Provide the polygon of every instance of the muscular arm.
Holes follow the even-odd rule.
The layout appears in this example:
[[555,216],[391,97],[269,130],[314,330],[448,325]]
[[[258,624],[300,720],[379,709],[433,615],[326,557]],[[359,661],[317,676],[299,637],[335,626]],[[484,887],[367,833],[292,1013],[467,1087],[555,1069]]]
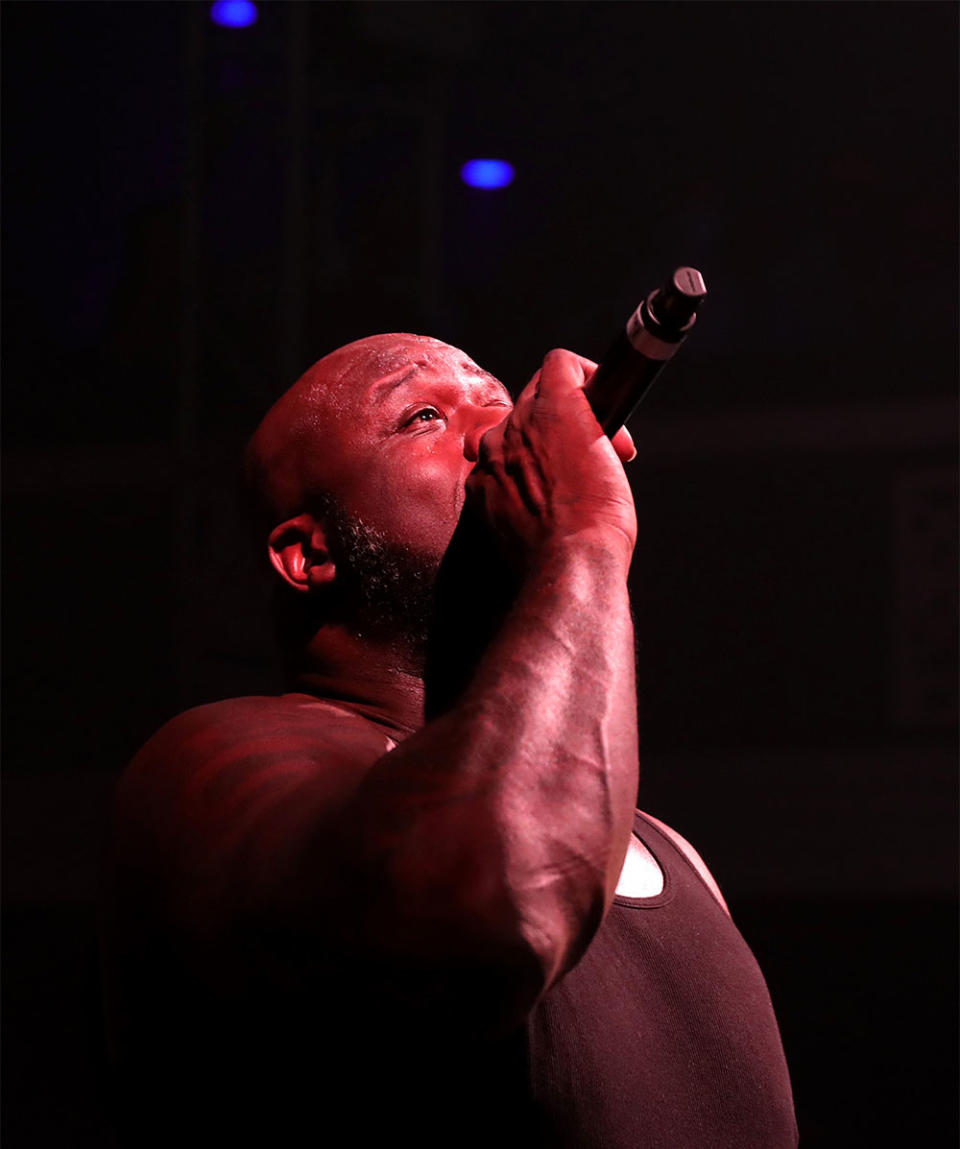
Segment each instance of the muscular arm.
[[483,954],[498,982],[510,981],[513,1010],[522,1012],[581,956],[612,899],[631,830],[638,781],[633,636],[626,581],[636,531],[632,497],[615,450],[600,430],[581,392],[585,364],[569,354],[553,353],[519,400],[511,419],[488,435],[467,490],[522,574],[521,592],[459,704],[372,766],[350,801],[331,841],[347,888],[369,890],[376,913],[354,916],[355,943],[361,953],[379,949],[456,974]]
[[379,912],[360,924],[367,944],[402,946],[411,957],[450,963],[482,949],[522,977],[527,1006],[580,957],[611,901],[630,834],[637,782],[637,764],[632,627],[625,583],[629,553],[594,535],[564,541],[528,580],[501,633],[483,658],[471,688],[456,709],[424,728],[374,765],[356,793],[338,833],[337,850],[370,876]]

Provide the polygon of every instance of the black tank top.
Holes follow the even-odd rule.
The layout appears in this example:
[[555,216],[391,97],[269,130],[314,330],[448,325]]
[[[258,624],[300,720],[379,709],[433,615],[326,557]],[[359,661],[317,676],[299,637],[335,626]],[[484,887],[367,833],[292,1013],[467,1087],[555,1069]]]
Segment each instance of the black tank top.
[[141,1036],[119,1068],[117,1107],[119,1143],[127,1149],[195,1149],[309,1145],[313,1149],[366,1149],[410,1140],[423,1149],[793,1149],[797,1141],[789,1078],[772,1006],[761,972],[743,938],[684,856],[640,814],[635,831],[660,864],[666,882],[660,895],[639,899],[617,897],[580,963],[540,1000],[523,1027],[507,1040],[481,1047],[464,1041],[435,1042],[417,1022],[392,1020],[366,993],[363,976],[344,970],[319,975],[307,986],[294,976],[285,995],[250,982],[245,991],[195,984],[188,969],[181,975],[160,934],[148,940],[130,971],[136,992],[129,1002]]
[[665,877],[662,893],[650,898],[617,897],[580,963],[540,1001],[527,1023],[530,1093],[542,1123],[544,1144],[583,1149],[791,1149],[798,1143],[790,1082],[773,1007],[761,971],[744,939],[688,860],[664,834],[638,812],[634,832],[655,857]]

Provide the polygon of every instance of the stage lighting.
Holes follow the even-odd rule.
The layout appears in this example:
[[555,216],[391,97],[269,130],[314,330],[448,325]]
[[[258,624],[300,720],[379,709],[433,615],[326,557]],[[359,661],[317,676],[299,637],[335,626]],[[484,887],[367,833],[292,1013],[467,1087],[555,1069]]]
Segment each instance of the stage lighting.
[[212,21],[217,25],[236,28],[247,27],[255,23],[257,19],[257,11],[256,4],[250,0],[217,0],[211,7],[210,14]]
[[514,169],[507,161],[496,159],[474,159],[465,163],[461,169],[461,180],[470,187],[486,189],[496,189],[508,186],[514,180]]

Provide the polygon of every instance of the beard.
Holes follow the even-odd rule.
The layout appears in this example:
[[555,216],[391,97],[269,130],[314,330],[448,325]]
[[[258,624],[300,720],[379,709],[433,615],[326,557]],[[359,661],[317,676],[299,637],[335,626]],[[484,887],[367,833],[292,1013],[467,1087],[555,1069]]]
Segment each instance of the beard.
[[331,556],[337,568],[335,600],[328,619],[339,622],[359,637],[365,636],[397,641],[417,653],[425,650],[434,609],[434,593],[440,558],[389,539],[384,532],[354,515],[348,514],[336,499],[326,496],[322,510]]

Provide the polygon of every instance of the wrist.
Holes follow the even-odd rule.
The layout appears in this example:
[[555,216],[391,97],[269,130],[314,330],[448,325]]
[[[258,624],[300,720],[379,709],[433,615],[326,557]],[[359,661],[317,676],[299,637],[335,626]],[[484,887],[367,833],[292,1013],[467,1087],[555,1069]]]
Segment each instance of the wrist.
[[622,574],[625,578],[631,564],[634,542],[625,532],[613,527],[590,527],[579,531],[550,539],[543,544],[531,565],[531,573],[554,572],[565,567],[586,565],[600,570],[609,575]]

